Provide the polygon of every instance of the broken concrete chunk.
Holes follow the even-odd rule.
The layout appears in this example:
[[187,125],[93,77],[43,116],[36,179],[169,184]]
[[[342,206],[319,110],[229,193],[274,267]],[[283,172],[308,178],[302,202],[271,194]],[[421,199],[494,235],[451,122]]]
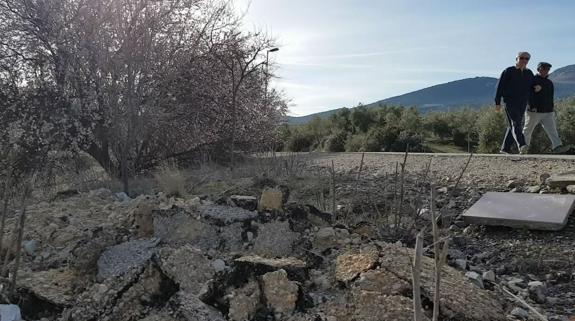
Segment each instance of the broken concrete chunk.
[[98,261],[98,274],[97,276],[100,281],[113,277],[117,277],[133,269],[138,269],[144,267],[146,263],[150,260],[152,256],[157,250],[158,240],[137,240],[124,243],[111,247],[104,251]]
[[260,303],[260,288],[257,281],[252,281],[238,289],[231,290],[229,296],[229,312],[228,317],[234,321],[248,321],[254,318]]
[[511,194],[509,193],[500,193],[488,192],[463,215],[464,221],[469,224],[486,225],[505,226],[517,228],[522,228],[544,230],[559,230],[565,227],[569,215],[575,206],[575,195],[536,194],[522,193]]
[[168,304],[177,308],[175,312],[178,317],[178,320],[209,321],[226,321],[226,318],[219,311],[203,302],[196,297],[181,291],[173,296]]
[[176,283],[179,285],[181,290],[191,295],[199,295],[206,283],[214,276],[215,271],[210,262],[203,254],[201,250],[188,246],[184,246],[176,249],[165,248],[159,252],[160,264],[161,270]]
[[[465,321],[477,321],[481,320],[500,321],[506,320],[501,303],[491,292],[480,289],[474,285],[460,272],[453,268],[445,265],[442,270],[441,295],[441,307],[442,315],[449,319]],[[392,273],[407,282],[411,282],[412,278],[412,261],[414,250],[394,244],[382,244],[381,256],[379,260],[381,267]],[[434,294],[435,284],[434,277],[435,263],[433,259],[423,256],[422,261],[421,286],[423,295],[428,298],[432,299]]]
[[[354,295],[354,304],[355,308],[351,318],[348,320],[376,321],[383,320],[406,321],[413,321],[413,303],[411,299],[403,296],[388,296],[380,294],[378,291],[362,291]],[[427,321],[429,320],[424,314],[423,320]]]
[[251,211],[257,210],[257,206],[258,202],[257,197],[251,196],[232,195],[231,197],[230,195],[230,200],[237,206],[244,209]]
[[252,274],[256,276],[259,276],[269,272],[280,270],[285,270],[292,279],[302,282],[307,279],[307,263],[296,258],[286,257],[288,258],[271,259],[255,256],[247,256],[236,259],[234,262],[237,269],[245,274]]
[[82,277],[72,270],[66,269],[51,269],[53,270],[35,272],[29,271],[23,271],[19,280],[18,281],[18,286],[29,291],[38,297],[57,305],[63,306],[71,304],[74,300],[74,289],[76,281]]
[[215,205],[203,205],[198,208],[200,215],[204,218],[215,222],[224,225],[238,222],[242,222],[252,220],[258,217],[258,213],[257,212],[244,209],[240,207],[225,206]]
[[313,243],[314,248],[322,252],[330,248],[337,247],[338,245],[338,240],[335,229],[331,227],[321,228],[316,234]]
[[300,234],[292,231],[288,221],[275,221],[270,223],[258,225],[257,237],[254,240],[253,252],[258,255],[269,257],[284,257],[292,255],[294,245],[300,238]]
[[162,242],[170,244],[190,244],[199,247],[203,250],[216,249],[219,245],[219,240],[216,229],[212,226],[201,221],[193,217],[185,211],[178,208],[168,210],[154,211],[154,233],[155,237],[160,239]]
[[568,172],[567,172],[556,174],[551,175],[546,181],[549,186],[553,188],[565,188],[570,185],[575,185],[575,171],[570,171]]
[[354,294],[358,291],[368,291],[377,292],[382,295],[408,295],[411,291],[411,285],[388,271],[381,269],[376,270],[371,270],[361,274],[358,280],[354,284]]
[[266,188],[262,193],[259,203],[258,208],[259,211],[274,210],[281,210],[283,205],[283,194],[281,190],[274,188]]
[[295,311],[296,305],[298,299],[299,287],[297,282],[291,281],[288,279],[286,270],[279,270],[277,271],[268,273],[264,275],[262,279],[263,283],[263,289],[265,300],[268,306],[274,313],[279,320],[283,316],[289,316]]
[[345,253],[345,254],[338,256],[336,260],[336,279],[341,282],[349,282],[355,279],[361,273],[373,268],[377,260],[377,256],[370,253],[360,253],[356,254],[352,253]]

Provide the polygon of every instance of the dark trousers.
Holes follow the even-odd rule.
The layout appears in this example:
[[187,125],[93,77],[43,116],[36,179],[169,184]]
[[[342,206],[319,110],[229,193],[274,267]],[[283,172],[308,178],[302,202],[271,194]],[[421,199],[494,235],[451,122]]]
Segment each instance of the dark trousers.
[[523,121],[526,108],[526,103],[522,104],[506,104],[505,109],[508,127],[507,128],[505,136],[501,150],[506,152],[510,152],[513,144],[517,143],[518,147],[526,145],[525,138],[522,131],[523,125]]

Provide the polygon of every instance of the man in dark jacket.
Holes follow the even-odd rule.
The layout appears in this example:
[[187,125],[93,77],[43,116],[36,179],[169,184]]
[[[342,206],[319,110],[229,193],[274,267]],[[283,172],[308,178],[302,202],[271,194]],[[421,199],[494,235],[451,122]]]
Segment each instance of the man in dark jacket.
[[554,84],[548,77],[552,65],[546,62],[542,62],[538,64],[538,73],[534,78],[534,83],[535,87],[529,100],[529,106],[525,115],[525,125],[523,130],[526,144],[530,146],[531,137],[534,130],[538,124],[542,125],[547,135],[551,141],[554,153],[565,153],[569,148],[562,145],[557,129],[555,118],[554,105]]
[[501,112],[501,100],[503,99],[505,103],[505,109],[508,125],[504,140],[501,149],[501,153],[507,154],[511,152],[511,147],[515,141],[521,154],[527,154],[528,148],[522,131],[523,119],[529,98],[533,88],[533,82],[534,74],[526,67],[531,57],[528,52],[519,52],[516,58],[516,64],[504,70],[500,77],[495,98],[496,110]]

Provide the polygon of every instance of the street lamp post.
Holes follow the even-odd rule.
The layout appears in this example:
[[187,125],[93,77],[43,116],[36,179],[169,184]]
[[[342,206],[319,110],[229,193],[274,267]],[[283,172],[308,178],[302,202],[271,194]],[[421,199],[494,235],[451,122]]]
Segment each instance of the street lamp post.
[[266,51],[266,69],[265,73],[266,77],[265,90],[265,98],[267,102],[268,93],[269,77],[269,53],[271,52],[275,52],[279,51],[279,48],[275,47]]

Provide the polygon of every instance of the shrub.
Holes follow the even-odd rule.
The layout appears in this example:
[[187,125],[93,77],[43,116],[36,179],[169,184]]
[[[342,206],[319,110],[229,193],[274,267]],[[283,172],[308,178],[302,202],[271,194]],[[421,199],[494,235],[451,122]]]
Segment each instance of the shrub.
[[329,152],[342,152],[346,151],[346,147],[345,149],[346,143],[347,133],[344,131],[339,131],[331,135],[328,138],[325,143],[325,150]]
[[478,151],[482,153],[498,153],[500,149],[503,138],[505,134],[506,126],[505,116],[503,112],[496,112],[494,109],[486,108],[480,112],[476,129],[479,140],[479,144]]
[[288,151],[295,152],[301,152],[310,151],[311,145],[312,147],[313,142],[312,138],[308,135],[301,133],[297,132],[299,133],[294,133],[289,139],[287,146]]
[[560,103],[557,108],[557,119],[560,137],[562,138],[564,145],[571,145],[575,144],[575,99]]
[[351,135],[347,140],[345,146],[345,150],[348,152],[357,152],[364,151],[364,146],[366,138],[364,135]]

